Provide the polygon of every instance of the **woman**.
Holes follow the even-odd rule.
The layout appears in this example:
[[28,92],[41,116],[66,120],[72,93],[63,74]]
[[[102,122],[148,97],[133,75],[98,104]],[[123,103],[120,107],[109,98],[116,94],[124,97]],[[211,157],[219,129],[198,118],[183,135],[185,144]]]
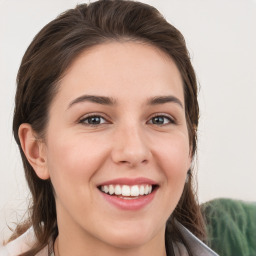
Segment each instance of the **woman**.
[[191,166],[196,149],[196,133],[198,121],[197,83],[183,37],[178,30],[168,23],[154,7],[137,2],[117,1],[98,1],[88,5],[82,4],[62,14],[43,28],[35,38],[25,53],[18,73],[16,99],[13,128],[15,138],[20,150],[28,183],[32,196],[32,203],[29,220],[19,225],[1,255],[112,255],[217,255],[199,241],[205,239],[203,221],[193,188],[193,174]]

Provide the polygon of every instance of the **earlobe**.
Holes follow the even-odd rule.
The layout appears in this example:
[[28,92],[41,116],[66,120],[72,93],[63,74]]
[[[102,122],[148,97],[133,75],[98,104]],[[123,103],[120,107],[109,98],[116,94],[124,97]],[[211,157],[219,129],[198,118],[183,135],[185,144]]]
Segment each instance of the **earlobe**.
[[41,140],[36,138],[35,133],[32,128],[30,124],[24,123],[20,125],[19,130],[19,137],[22,149],[28,161],[33,168],[39,178],[44,179],[44,180],[49,179],[49,172],[47,167],[46,156],[45,143]]

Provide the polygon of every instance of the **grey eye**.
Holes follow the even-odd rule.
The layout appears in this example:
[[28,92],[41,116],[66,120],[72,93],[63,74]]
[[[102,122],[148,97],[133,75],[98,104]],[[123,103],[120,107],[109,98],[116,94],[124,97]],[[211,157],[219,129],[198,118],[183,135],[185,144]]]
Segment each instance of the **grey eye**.
[[161,115],[157,116],[156,116],[152,118],[151,119],[149,123],[157,125],[163,125],[173,123],[175,122],[169,117]]
[[101,120],[101,118],[96,116],[94,117],[89,117],[88,119],[88,123],[91,124],[100,124]]
[[165,120],[165,118],[161,116],[157,116],[157,117],[152,118],[152,123],[155,124],[164,124]]
[[106,123],[106,121],[103,117],[99,116],[94,115],[96,116],[91,116],[84,118],[79,122],[81,123],[91,125],[97,125],[101,124]]

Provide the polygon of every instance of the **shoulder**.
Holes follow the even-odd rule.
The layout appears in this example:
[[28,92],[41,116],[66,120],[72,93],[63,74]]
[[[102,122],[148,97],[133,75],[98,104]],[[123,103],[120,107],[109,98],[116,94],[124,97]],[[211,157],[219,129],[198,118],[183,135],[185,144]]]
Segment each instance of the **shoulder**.
[[[16,239],[10,242],[1,248],[0,249],[0,256],[16,256],[27,251],[31,249],[36,242],[36,239],[33,228],[31,227],[23,234]],[[48,247],[45,247],[44,249],[37,254],[35,255],[38,256],[47,256],[48,254]]]

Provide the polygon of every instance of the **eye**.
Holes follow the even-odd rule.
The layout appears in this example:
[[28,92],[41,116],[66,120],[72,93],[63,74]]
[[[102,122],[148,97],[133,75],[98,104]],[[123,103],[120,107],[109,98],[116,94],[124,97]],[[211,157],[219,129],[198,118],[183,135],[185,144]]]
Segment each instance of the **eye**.
[[87,116],[80,120],[79,123],[92,126],[96,126],[98,125],[107,123],[106,119],[103,117],[99,115],[89,115],[91,116]]
[[152,117],[149,122],[150,124],[159,125],[159,126],[163,125],[174,124],[175,122],[171,117],[163,115],[157,115],[153,117]]

